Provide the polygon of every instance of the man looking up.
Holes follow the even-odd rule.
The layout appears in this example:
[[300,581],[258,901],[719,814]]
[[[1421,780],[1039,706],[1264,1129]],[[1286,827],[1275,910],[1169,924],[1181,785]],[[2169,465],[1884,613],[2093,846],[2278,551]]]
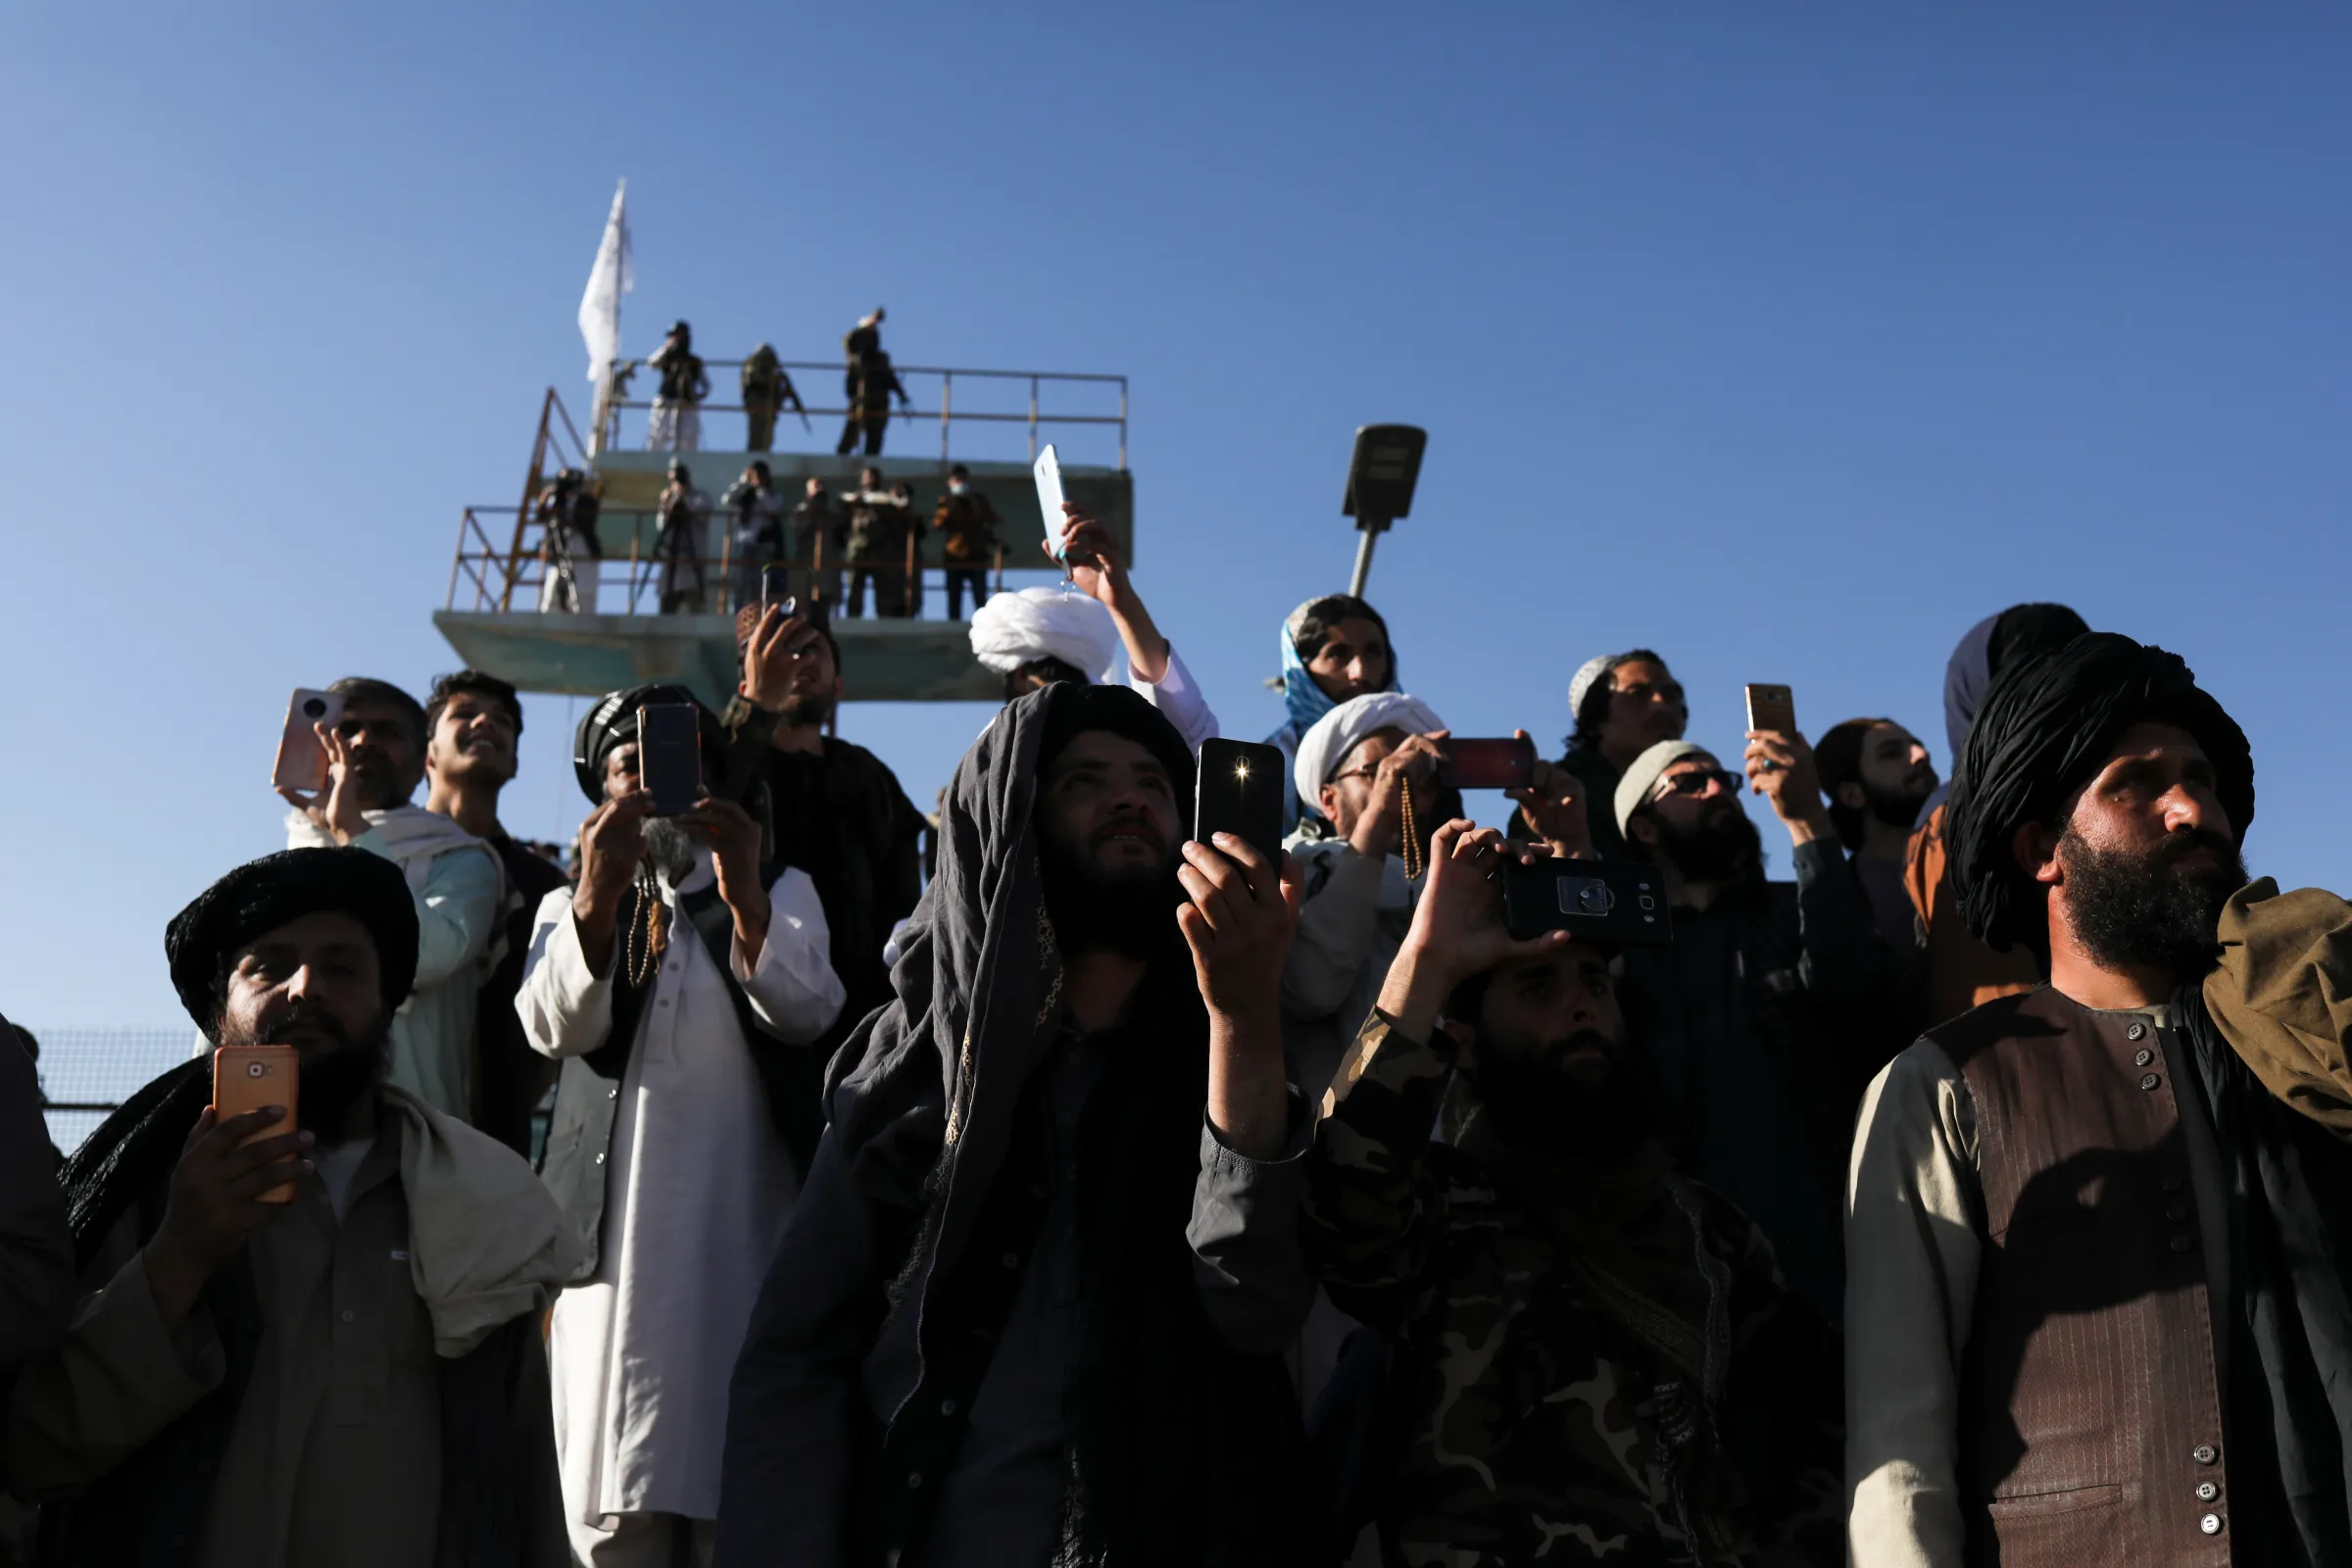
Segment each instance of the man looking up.
[[1410,852],[1424,858],[1435,827],[1460,813],[1460,796],[1435,781],[1446,729],[1435,711],[1409,694],[1386,693],[1350,698],[1319,718],[1299,742],[1293,770],[1295,790],[1314,807],[1286,845],[1298,861],[1303,892],[1298,930],[1283,976],[1286,1052],[1296,1085],[1318,1102],[1374,999],[1413,917],[1414,888],[1407,875],[1405,828],[1408,791],[1416,833]]
[[1940,781],[1924,745],[1891,718],[1855,718],[1826,731],[1814,753],[1834,827],[1870,903],[1877,929],[1892,951],[1908,956],[1918,948],[1917,916],[1902,879],[1914,822]]
[[[1739,804],[1742,780],[1690,742],[1662,742],[1639,756],[1616,786],[1615,815],[1631,849],[1658,867],[1673,910],[1675,942],[1626,954],[1629,1001],[1661,1074],[1678,1168],[1725,1194],[1764,1230],[1792,1287],[1834,1324],[1842,1305],[1838,1231],[1842,1163],[1861,1088],[1895,1047],[1875,1023],[1888,962],[1859,886],[1846,869],[1801,735],[1757,732],[1746,749],[1747,781],[1770,801],[1791,841],[1794,882],[1767,882],[1760,837]],[[1874,1040],[1885,1054],[1868,1059]]]
[[327,688],[345,700],[338,725],[318,731],[329,761],[329,783],[313,797],[280,789],[293,808],[286,820],[289,848],[353,846],[396,863],[410,891],[420,931],[415,987],[392,1023],[389,1082],[461,1121],[472,1121],[472,1035],[477,995],[488,974],[505,896],[505,874],[497,852],[455,819],[409,804],[426,769],[426,713],[407,692],[382,680],[350,676]]
[[[2115,634],[2088,634],[1994,676],[1956,766],[1944,826],[1960,915],[1994,950],[2023,945],[2046,962],[2049,982],[1933,1028],[1872,1084],[1855,1145],[1849,1205],[1848,1474],[1854,1561],[1886,1565],[2082,1562],[2314,1565],[2352,1561],[2352,1313],[2345,1293],[2352,1211],[2344,982],[2352,973],[2352,908],[2331,895],[2246,882],[2238,851],[2255,809],[2254,770],[2245,735],[2177,656]],[[2300,1082],[2272,1077],[2290,1035]]]
[[1625,653],[1596,657],[1580,667],[1570,683],[1569,700],[1574,725],[1558,766],[1575,776],[1585,787],[1586,799],[1603,804],[1588,823],[1595,854],[1601,858],[1636,858],[1607,808],[1625,771],[1648,747],[1684,738],[1689,715],[1684,688],[1673,678],[1660,655],[1642,648]]
[[726,710],[728,796],[742,801],[762,831],[761,871],[770,881],[788,866],[808,872],[825,913],[832,968],[847,992],[840,1017],[820,1045],[828,1055],[855,1025],[892,994],[882,950],[894,926],[911,912],[921,892],[921,841],[926,824],[888,766],[868,750],[826,733],[844,690],[839,647],[822,621],[747,612],[736,617],[744,666],[741,693]]
[[932,516],[930,529],[943,535],[942,550],[950,619],[961,619],[964,590],[969,587],[975,612],[989,601],[988,569],[995,560],[999,546],[997,513],[985,494],[972,488],[968,468],[959,463],[950,469],[947,489]]
[[940,867],[896,973],[901,989],[834,1064],[826,1138],[764,1288],[733,1383],[717,1562],[1044,1568],[1053,1561],[1293,1564],[1306,1559],[1289,1520],[1299,1500],[1293,1398],[1282,1363],[1312,1293],[1296,1242],[1297,1172],[1311,1117],[1283,1083],[1278,996],[1296,890],[1241,840],[1186,844],[1195,762],[1179,735],[1133,691],[1060,682],[1008,706],[965,757],[945,809]]
[[562,869],[506,832],[497,815],[500,794],[515,775],[523,719],[518,695],[510,682],[471,668],[438,677],[425,704],[427,810],[450,819],[491,847],[502,865],[508,894],[501,910],[497,962],[477,992],[471,1069],[479,1091],[473,1124],[526,1157],[532,1155],[531,1119],[553,1079],[553,1070],[525,1042],[514,1005],[522,975],[533,910],[547,894],[567,884]]
[[[1286,723],[1266,739],[1295,763],[1298,742],[1310,727],[1336,705],[1358,696],[1398,690],[1395,654],[1384,618],[1368,603],[1348,595],[1327,595],[1299,605],[1286,620],[1281,633],[1281,683],[1287,714]],[[1295,784],[1286,778],[1285,834],[1294,831],[1307,803],[1297,794]]]
[[[63,1181],[89,1297],[62,1347],[26,1367],[11,1395],[0,1470],[17,1495],[43,1500],[46,1560],[72,1564],[170,1562],[214,1568],[561,1564],[564,1553],[539,1312],[582,1259],[569,1225],[526,1162],[384,1079],[393,1016],[418,968],[419,929],[410,890],[391,862],[356,848],[288,850],[229,872],[172,920],[165,941],[174,990],[214,1047],[285,1045],[299,1054],[299,1133],[279,1105],[220,1119],[210,1106],[213,1061],[189,1060],[140,1090],[69,1160]],[[291,1184],[288,1202],[263,1196]]]
[[834,1023],[844,993],[828,962],[825,915],[806,871],[761,879],[759,824],[735,803],[707,798],[678,818],[658,817],[640,780],[638,725],[648,704],[690,704],[702,717],[710,774],[719,761],[719,723],[681,687],[650,685],[608,696],[584,717],[575,749],[580,786],[597,808],[582,826],[580,889],[552,891],[538,906],[519,1008],[532,1047],[564,1065],[544,1175],[590,1250],[592,1270],[558,1298],[549,1333],[568,1526],[577,1557],[588,1565],[672,1565],[682,1537],[707,1560],[716,1515],[727,1383],[760,1281],[821,1130],[821,1061],[809,1047]]
[[[1838,1349],[1820,1319],[1783,1285],[1764,1237],[1723,1197],[1672,1173],[1654,1074],[1629,1038],[1608,955],[1559,932],[1516,942],[1504,931],[1495,874],[1509,858],[1533,863],[1544,853],[1456,819],[1436,831],[1425,894],[1332,1098],[1309,1158],[1301,1242],[1337,1304],[1393,1337],[1400,1443],[1390,1472],[1376,1477],[1377,1516],[1390,1561],[1501,1568],[1544,1560],[1828,1563],[1839,1558]],[[1457,1140],[1432,1139],[1442,1098],[1458,1077],[1469,1109]]]

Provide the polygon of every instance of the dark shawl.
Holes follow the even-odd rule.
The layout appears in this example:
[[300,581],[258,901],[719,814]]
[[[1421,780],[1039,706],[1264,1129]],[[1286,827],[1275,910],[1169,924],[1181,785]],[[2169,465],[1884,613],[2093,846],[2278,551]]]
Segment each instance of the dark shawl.
[[[1278,1511],[1300,1494],[1285,1444],[1297,1410],[1279,1361],[1236,1354],[1215,1342],[1194,1298],[1185,1232],[1205,1101],[1206,1024],[1180,947],[1173,947],[1147,981],[1083,1126],[1085,1335],[1073,1349],[1068,1430],[1071,1481],[1060,1562],[1072,1564],[1291,1562]],[[828,1094],[830,1136],[869,1202],[922,1213],[893,1295],[901,1310],[922,1311],[924,1357],[967,1260],[986,1268],[995,1257],[974,1255],[1002,1171],[1020,1159],[1033,1084],[1059,1028],[1059,960],[1043,906],[1034,819],[1041,761],[1081,729],[1108,729],[1137,738],[1169,765],[1187,820],[1194,765],[1182,739],[1149,704],[1127,688],[1057,683],[1007,705],[962,760],[943,817],[939,870],[902,945],[894,1000],[871,1015],[835,1059]]]
[[1998,952],[2021,943],[2039,953],[2047,947],[2042,892],[2016,861],[2011,841],[2019,826],[2052,820],[2071,793],[2095,775],[2125,730],[2143,720],[2176,724],[2196,738],[2217,772],[2217,794],[2240,844],[2255,813],[2254,770],[2246,736],[2217,701],[2196,685],[2193,673],[2179,656],[2118,634],[2089,632],[2055,652],[2002,668],[1987,690],[1957,764],[1945,819],[1945,841],[1960,912],[1973,932]]

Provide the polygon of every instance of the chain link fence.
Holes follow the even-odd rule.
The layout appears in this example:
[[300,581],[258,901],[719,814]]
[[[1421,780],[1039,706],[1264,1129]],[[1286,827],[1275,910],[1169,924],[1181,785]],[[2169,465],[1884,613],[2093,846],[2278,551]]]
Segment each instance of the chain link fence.
[[122,1102],[152,1079],[191,1057],[199,1037],[191,1024],[173,1028],[41,1028],[25,1025],[38,1044],[37,1068],[46,1103],[46,1119],[51,1139],[62,1152],[71,1153]]

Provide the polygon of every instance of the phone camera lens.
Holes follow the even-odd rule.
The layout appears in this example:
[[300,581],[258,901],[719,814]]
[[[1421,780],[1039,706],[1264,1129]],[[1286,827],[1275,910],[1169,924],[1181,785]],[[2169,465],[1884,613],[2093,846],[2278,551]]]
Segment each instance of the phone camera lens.
[[1607,911],[1609,899],[1605,886],[1597,883],[1590,883],[1579,889],[1579,906],[1589,913],[1601,914]]
[[326,710],[324,702],[317,697],[305,701],[302,711],[306,717],[317,720],[322,717]]
[[256,1061],[248,1064],[247,1072],[250,1078],[258,1079],[266,1075],[266,1069],[263,1063]]

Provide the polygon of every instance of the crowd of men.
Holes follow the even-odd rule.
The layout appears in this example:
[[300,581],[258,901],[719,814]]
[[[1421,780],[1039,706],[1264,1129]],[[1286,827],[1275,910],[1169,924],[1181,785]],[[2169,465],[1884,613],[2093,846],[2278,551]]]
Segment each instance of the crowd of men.
[[[2246,873],[2255,768],[2244,733],[2179,657],[2043,603],[2005,609],[1963,637],[1946,673],[1951,778],[1894,717],[1690,740],[1691,700],[1653,648],[1592,658],[1569,680],[1570,736],[1484,824],[1444,777],[1446,695],[1408,691],[1389,622],[1360,598],[1319,596],[1281,625],[1289,834],[1279,860],[1237,837],[1191,842],[1198,752],[1221,727],[1097,520],[1070,509],[1067,585],[988,599],[971,638],[1006,695],[926,822],[885,763],[828,731],[854,676],[823,620],[743,605],[738,692],[716,710],[676,685],[614,691],[580,718],[571,757],[584,813],[566,874],[500,825],[524,716],[513,687],[477,670],[441,677],[422,703],[382,680],[343,680],[322,791],[288,793],[287,845],[203,889],[164,933],[171,980],[211,1044],[294,1046],[300,1102],[220,1117],[205,1059],[158,1078],[54,1169],[28,1062],[0,1029],[0,1352],[8,1370],[0,1488],[38,1511],[25,1547],[43,1563],[768,1565],[1250,1565],[2352,1563],[2352,905]],[[1505,923],[1503,873],[1560,858],[1643,862],[1672,906],[1672,943],[1627,948]],[[657,812],[639,730],[657,705],[694,710],[703,790],[690,810]],[[1786,881],[1740,802],[1752,790],[1788,841]]]

